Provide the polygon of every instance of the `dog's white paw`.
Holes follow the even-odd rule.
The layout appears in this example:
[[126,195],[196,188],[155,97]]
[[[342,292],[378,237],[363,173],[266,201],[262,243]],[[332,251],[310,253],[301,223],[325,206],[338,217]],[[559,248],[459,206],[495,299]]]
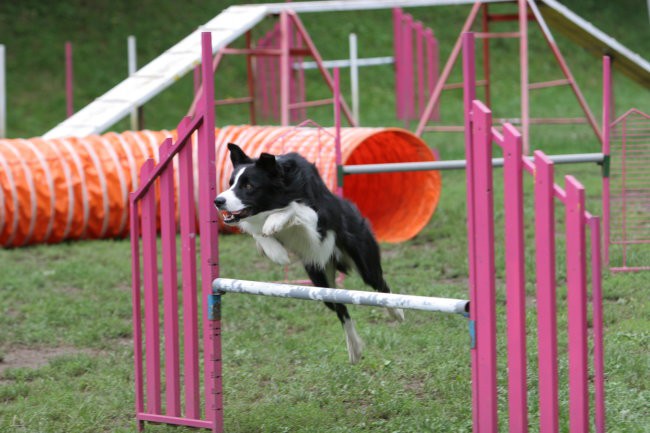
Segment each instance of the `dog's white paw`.
[[288,226],[288,224],[291,217],[291,214],[287,212],[278,212],[268,216],[262,228],[262,234],[266,236],[271,236],[278,233]]
[[403,310],[399,308],[386,308],[386,310],[391,318],[392,319],[401,322],[403,322],[405,318]]
[[278,242],[275,238],[269,237],[258,236],[254,236],[257,242],[258,250],[260,250],[272,261],[278,264],[283,265],[287,265],[291,263],[289,255],[287,251],[280,242]]

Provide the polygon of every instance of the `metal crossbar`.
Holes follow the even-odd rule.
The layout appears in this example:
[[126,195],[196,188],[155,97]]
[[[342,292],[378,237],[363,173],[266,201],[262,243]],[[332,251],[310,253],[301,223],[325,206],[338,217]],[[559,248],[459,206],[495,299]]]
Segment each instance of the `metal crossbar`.
[[234,293],[240,293],[307,300],[380,307],[409,309],[435,312],[465,314],[469,309],[469,301],[456,299],[372,292],[294,285],[232,279],[219,278],[213,281],[213,289],[217,294],[221,292]]

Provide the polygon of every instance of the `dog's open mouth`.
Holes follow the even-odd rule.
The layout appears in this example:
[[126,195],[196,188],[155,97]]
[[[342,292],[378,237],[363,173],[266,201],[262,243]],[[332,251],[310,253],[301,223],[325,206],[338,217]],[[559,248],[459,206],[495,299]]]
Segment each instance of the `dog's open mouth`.
[[220,211],[223,218],[223,221],[227,224],[232,224],[236,223],[242,219],[250,216],[251,212],[251,208],[245,208],[239,211],[235,211],[231,212],[223,210]]

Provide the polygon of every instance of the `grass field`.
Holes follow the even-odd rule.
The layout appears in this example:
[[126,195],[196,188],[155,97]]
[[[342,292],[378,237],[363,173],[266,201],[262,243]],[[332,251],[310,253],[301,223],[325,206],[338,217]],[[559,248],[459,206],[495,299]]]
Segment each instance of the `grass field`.
[[[228,432],[471,432],[471,396],[468,324],[463,318],[409,311],[403,324],[391,323],[381,309],[358,307],[349,309],[366,344],[363,361],[353,367],[348,363],[343,332],[334,315],[319,303],[225,295],[223,310],[225,425]],[[0,250],[0,432],[135,432],[129,241],[117,239]],[[128,34],[137,34],[143,64],[232,2],[140,2],[131,9],[128,2],[60,2],[54,5],[33,1],[0,3],[0,42],[8,45],[9,133],[11,137],[37,136],[64,117],[62,66],[64,40],[72,39],[75,43],[78,108],[118,82],[126,69],[125,40]],[[608,432],[650,433],[650,274],[605,274],[604,279],[605,351]],[[460,298],[467,298],[464,172],[445,172],[439,209],[425,229],[412,242],[381,245],[386,277],[394,292]],[[326,58],[344,57],[347,32],[358,32],[366,56],[388,55],[391,43],[389,11],[367,12],[352,21],[341,14],[307,15],[302,19]],[[643,1],[605,2],[581,0],[569,6],[648,59],[649,27]],[[221,270],[224,277],[272,281],[284,278],[284,269],[258,256],[249,237],[221,236]],[[388,67],[362,71],[362,113],[365,125],[394,125],[391,72]],[[596,152],[598,148],[591,131],[586,127],[533,128],[534,146],[550,153]],[[191,80],[186,78],[145,107],[148,128],[173,128],[191,100]],[[600,107],[600,62],[558,36],[558,41],[593,107]],[[529,387],[532,432],[537,430],[537,379],[535,349],[535,262],[529,247],[526,282],[531,301],[528,309]],[[517,108],[516,67],[495,61],[495,115],[510,113]],[[560,314],[561,431],[567,431],[565,270],[558,261],[558,310]],[[431,24],[440,39],[450,41],[468,9],[446,7],[438,9],[413,9],[413,14]],[[556,179],[569,172],[587,187],[587,209],[600,215],[600,168],[593,166],[558,167]],[[649,92],[616,73],[618,111],[635,106],[650,112]],[[560,90],[535,96],[540,115],[577,114],[577,105],[569,93]],[[559,73],[542,54],[541,40],[532,38],[531,72],[540,80],[557,78]],[[458,135],[428,134],[424,138],[450,160],[464,156]],[[497,248],[498,316],[505,312],[503,248]],[[241,65],[233,65],[216,78],[235,97]],[[244,111],[219,109],[217,124],[245,122]],[[497,42],[492,55],[504,57],[516,47],[513,42]],[[499,376],[499,404],[507,401],[504,367]],[[184,432],[190,429],[147,425],[150,432]],[[356,276],[345,279],[346,288],[364,289]],[[331,113],[314,111],[313,117],[324,123],[331,121]],[[497,240],[503,237],[502,214],[497,213]],[[494,191],[499,204],[503,190],[497,176]],[[531,212],[527,212],[527,237],[532,240]],[[448,96],[445,102],[451,108],[461,94]],[[309,92],[316,98],[320,90],[313,80]],[[505,355],[505,342],[499,338],[499,355]],[[299,269],[292,268],[290,277],[303,277]],[[457,110],[448,109],[448,116],[458,118]],[[127,129],[123,121],[114,130]]]

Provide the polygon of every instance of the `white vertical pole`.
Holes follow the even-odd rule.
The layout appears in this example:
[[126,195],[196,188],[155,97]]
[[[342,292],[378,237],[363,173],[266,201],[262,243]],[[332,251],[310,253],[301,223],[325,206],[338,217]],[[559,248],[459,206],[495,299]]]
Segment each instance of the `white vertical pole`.
[[0,43],[0,138],[6,138],[6,76],[5,51],[5,46]]
[[357,125],[360,126],[359,107],[358,68],[357,37],[355,33],[351,33],[349,36],[350,64],[350,73],[352,98],[351,99],[353,116]]
[[[132,35],[128,37],[127,41],[128,49],[128,70],[129,76],[133,75],[137,70],[137,61],[136,42],[136,37]],[[138,108],[132,109],[130,117],[131,121],[131,130],[139,130]]]

